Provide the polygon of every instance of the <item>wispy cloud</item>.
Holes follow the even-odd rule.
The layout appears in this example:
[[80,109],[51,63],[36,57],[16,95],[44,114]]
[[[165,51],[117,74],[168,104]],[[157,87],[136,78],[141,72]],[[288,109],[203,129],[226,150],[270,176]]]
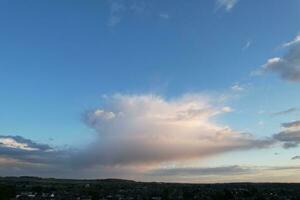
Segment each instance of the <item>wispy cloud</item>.
[[170,15],[166,13],[160,13],[159,16],[161,18],[167,20],[170,18]]
[[278,116],[285,115],[293,113],[298,112],[300,111],[300,109],[295,107],[291,107],[293,108],[289,108],[289,109],[277,112],[271,113],[272,116]]
[[242,49],[245,50],[247,50],[252,44],[252,40],[248,40],[244,45]]
[[141,1],[131,0],[126,1],[124,0],[109,0],[110,11],[108,23],[108,26],[113,27],[119,24],[122,20],[125,14],[132,13],[141,13],[144,11],[145,7],[146,6],[144,1],[142,0]]
[[291,41],[287,42],[282,45],[284,47],[289,47],[294,45],[300,42],[300,35],[298,35]]
[[228,12],[232,10],[236,5],[238,2],[238,0],[216,0],[216,8],[217,10],[223,8],[221,9],[225,9]]
[[231,86],[231,90],[237,92],[239,92],[244,91],[244,87],[239,84],[240,83],[235,83],[235,84]]
[[110,14],[109,18],[108,25],[113,27],[114,26],[120,23],[122,18],[122,14],[127,8],[122,0],[111,0],[109,1],[110,5]]

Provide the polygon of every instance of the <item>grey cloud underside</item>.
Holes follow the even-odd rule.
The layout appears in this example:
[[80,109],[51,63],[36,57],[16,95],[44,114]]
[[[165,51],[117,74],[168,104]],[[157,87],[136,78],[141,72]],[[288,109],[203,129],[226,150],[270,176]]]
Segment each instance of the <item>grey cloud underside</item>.
[[281,132],[273,135],[274,139],[279,140],[277,141],[283,142],[283,147],[286,148],[292,148],[297,147],[300,143],[300,131],[283,131]]
[[[98,141],[84,149],[73,151],[68,149],[58,150],[44,144],[40,144],[18,136],[11,136],[19,142],[26,143],[33,147],[39,147],[38,150],[31,151],[3,146],[0,145],[0,157],[7,158],[11,158],[26,164],[22,166],[23,171],[33,172],[36,167],[33,165],[45,165],[37,171],[41,173],[46,171],[55,173],[55,171],[63,168],[78,172],[84,169],[91,169],[95,167],[106,168],[104,167],[126,166],[131,165],[161,163],[161,162],[191,159],[196,159],[231,151],[242,151],[240,150],[267,148],[278,142],[283,143],[285,148],[289,148],[297,146],[300,141],[299,132],[285,132],[283,131],[270,138],[263,140],[245,138],[239,139],[232,145],[217,146],[213,148],[204,148],[196,146],[179,145],[177,144],[165,146],[154,138],[146,142],[138,138],[132,139],[105,139],[105,136],[100,137]],[[192,168],[187,170],[181,169],[177,173],[208,173],[219,170],[221,174],[223,168],[204,170],[203,168],[197,170]],[[230,168],[225,168],[228,172],[237,172],[241,173],[246,169],[241,169],[235,166]],[[293,122],[284,124],[286,126],[292,126],[298,123]],[[219,142],[211,138],[205,142]],[[166,173],[176,173],[172,169]],[[10,138],[10,136],[2,136],[0,137]],[[155,171],[158,173],[161,171]],[[234,169],[230,171],[229,169]]]
[[[45,150],[38,150],[32,151],[0,146],[0,157],[5,158],[13,159],[21,163],[25,171],[36,167],[34,166],[42,164],[44,166],[39,171],[61,168],[67,168],[71,170],[79,170],[87,168],[92,168],[96,166],[104,166],[103,167],[141,164],[165,162],[171,160],[176,160],[194,158],[201,158],[204,156],[209,156],[228,151],[239,150],[244,150],[254,148],[265,148],[273,143],[269,141],[248,140],[239,145],[233,146],[220,146],[219,148],[209,149],[208,150],[198,149],[194,147],[190,148],[185,146],[178,146],[178,145],[163,147],[158,143],[151,141],[147,143],[137,141],[139,140],[132,141],[128,140],[128,141],[121,140],[115,143],[103,144],[105,143],[92,145],[88,149],[73,151],[67,149],[61,150],[55,150],[50,147]],[[25,142],[30,140],[21,140]],[[41,144],[35,143],[37,145]]]
[[[125,174],[135,174],[138,173],[118,167],[129,163],[133,163],[155,161],[159,162],[168,160],[170,158],[163,157],[157,157],[161,149],[152,152],[152,146],[147,147],[143,146],[146,150],[142,153],[140,146],[136,146],[131,144],[132,148],[126,149],[118,149],[118,146],[111,145],[111,148],[105,147],[98,149],[90,149],[85,151],[55,150],[51,148],[52,151],[43,150],[29,151],[17,149],[0,147],[0,158],[8,158],[17,160],[17,163],[1,163],[0,168],[0,175],[13,175],[17,176],[22,175],[48,176],[77,178],[84,177],[92,177],[96,174],[101,177],[121,177]],[[144,172],[146,176],[206,176],[221,175],[225,176],[229,175],[252,174],[258,169],[254,168],[235,166],[226,166],[224,167],[200,168],[184,168],[162,169],[157,169]],[[270,140],[266,141],[258,141],[254,140],[246,146],[236,147],[241,149],[256,148],[266,148],[275,142]],[[280,168],[272,167],[267,170],[298,170],[298,167],[290,168],[288,167]],[[171,152],[172,150],[165,156],[175,156],[178,160],[178,152]],[[202,156],[200,151],[199,154],[194,156]],[[223,147],[220,151],[220,153],[224,151]],[[213,155],[217,152],[210,152]],[[99,150],[103,150],[104,151],[99,153]],[[25,142],[30,140],[21,140]],[[209,152],[203,152],[205,155]],[[35,143],[39,146],[41,144]],[[296,156],[294,159],[298,159]]]
[[284,56],[280,58],[271,59],[268,63],[263,66],[263,71],[266,72],[271,72],[277,74],[284,80],[286,80],[292,82],[300,82],[300,42],[296,43],[298,44],[294,44]]
[[282,124],[283,127],[287,128],[300,127],[300,120],[298,121],[296,121],[285,123]]
[[[0,136],[0,139],[12,139],[17,142],[19,143],[23,143],[27,145],[28,147],[39,150],[39,151],[43,151],[52,150],[52,147],[48,146],[50,145],[44,144],[40,144],[32,141],[32,140],[24,138],[25,137],[17,136]],[[3,145],[3,143],[1,143],[1,140],[0,143],[0,148],[2,144]]]
[[0,139],[12,139],[17,142],[23,144],[25,144],[28,149],[24,149],[15,147],[12,147],[0,142],[0,157],[6,158],[9,159],[13,159],[19,162],[31,164],[36,164],[57,165],[61,165],[59,164],[63,162],[61,161],[66,161],[66,158],[70,159],[69,158],[71,154],[71,151],[63,150],[57,150],[46,144],[41,144],[25,138],[20,136],[0,136]]
[[294,148],[299,146],[300,142],[300,121],[291,121],[293,122],[282,123],[282,128],[283,126],[284,130],[278,133],[273,135],[273,138],[278,141],[282,143],[283,143],[283,147],[287,149],[290,148]]
[[169,144],[168,146],[161,146],[164,145],[153,141],[146,142],[137,140],[128,140],[126,141],[122,141],[99,145],[91,146],[91,148],[81,152],[73,161],[73,166],[83,167],[99,165],[108,166],[130,165],[149,164],[157,164],[162,162],[186,160],[201,159],[205,157],[213,156],[217,154],[221,154],[225,152],[246,150],[251,149],[267,148],[273,144],[274,140],[252,140],[238,141],[242,144],[218,146],[214,148],[203,149],[203,147],[194,145],[190,146],[173,144]]
[[294,160],[300,160],[300,156],[295,156],[290,159]]

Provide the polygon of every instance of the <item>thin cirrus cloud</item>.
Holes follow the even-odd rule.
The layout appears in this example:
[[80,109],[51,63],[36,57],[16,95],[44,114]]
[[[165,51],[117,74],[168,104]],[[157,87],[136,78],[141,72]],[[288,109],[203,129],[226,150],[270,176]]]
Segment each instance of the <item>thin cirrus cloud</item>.
[[160,13],[158,16],[163,19],[168,20],[170,17],[171,16],[167,13]]
[[228,12],[230,11],[235,7],[238,2],[238,0],[217,0],[216,3],[216,7],[217,11],[219,9],[226,9],[224,10]]
[[239,92],[244,91],[244,87],[239,84],[240,83],[235,83],[231,88],[232,91]]
[[271,116],[280,116],[289,114],[299,112],[300,110],[299,108],[293,107],[291,108],[277,112],[271,113]]
[[110,27],[114,27],[118,25],[123,21],[125,17],[136,15],[150,14],[152,16],[158,16],[160,19],[167,20],[171,18],[170,14],[166,12],[158,13],[152,10],[150,5],[151,3],[143,0],[109,0],[108,3],[110,11],[109,14],[108,20],[108,24],[106,24]]
[[249,47],[250,49],[250,47],[252,44],[252,40],[248,40],[243,47],[242,50],[247,50]]
[[128,0],[129,1],[121,0],[109,0],[108,3],[109,1],[110,12],[108,22],[108,26],[113,27],[119,24],[123,19],[124,15],[128,14],[129,13],[140,13],[144,11],[145,7],[146,6],[145,1],[141,0],[142,1]]
[[[108,23],[106,24],[110,27],[114,27],[118,25],[123,21],[124,17],[129,15],[136,14],[151,13],[160,18],[166,20],[170,19],[171,16],[167,13],[156,13],[150,8],[153,7],[148,5],[152,3],[142,0],[137,1],[137,0],[108,0],[109,10]],[[226,11],[226,12],[230,12],[236,5],[239,1],[240,0],[216,0],[215,3],[215,10],[219,10],[222,9]],[[252,41],[248,41],[243,48],[244,50],[250,47]]]
[[300,82],[300,36],[298,35],[295,39],[291,41],[284,44],[283,46],[289,50],[281,57],[275,57],[268,59],[268,60],[262,67],[260,73],[272,73],[276,74],[282,79],[291,82]]
[[[109,14],[108,21],[107,25],[110,27],[114,27],[118,25],[123,21],[124,17],[129,15],[136,14],[151,13],[160,18],[166,20],[170,19],[171,16],[167,13],[156,13],[152,10],[150,9],[149,2],[142,0],[136,1],[138,0],[110,0],[108,1],[109,9]],[[239,0],[216,0],[215,5],[215,10],[223,9],[227,12],[229,12],[235,7]],[[244,46],[244,50],[250,47],[252,41],[248,41],[246,45]]]

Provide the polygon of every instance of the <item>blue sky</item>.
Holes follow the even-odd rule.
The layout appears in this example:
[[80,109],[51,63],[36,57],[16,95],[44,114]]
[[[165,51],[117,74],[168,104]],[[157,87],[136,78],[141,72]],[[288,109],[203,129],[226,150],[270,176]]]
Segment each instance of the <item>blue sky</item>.
[[[136,112],[142,103],[152,116],[157,116],[161,108],[169,115],[183,111],[177,110],[177,106],[190,113],[191,109],[209,110],[209,114],[196,116],[203,126],[218,130],[228,127],[241,138],[246,133],[251,133],[253,140],[266,140],[274,137],[282,131],[290,135],[290,129],[285,131],[280,124],[300,120],[300,98],[299,85],[300,79],[299,42],[296,37],[300,34],[300,2],[296,0],[281,1],[277,0],[252,1],[240,0],[201,0],[179,1],[96,0],[91,1],[73,0],[52,1],[48,0],[11,1],[3,0],[0,4],[0,92],[0,135],[12,139],[2,143],[2,149],[13,148],[8,142],[28,144],[13,136],[25,137],[36,144],[47,144],[54,152],[66,148],[79,149],[85,153],[90,153],[90,149],[97,151],[116,151],[109,148],[95,149],[95,143],[103,141],[122,145],[127,139],[136,137],[131,130],[165,130],[158,135],[167,135],[174,127],[154,125],[150,126],[156,119],[148,119],[143,111]],[[280,143],[289,142],[298,143],[300,132],[297,132],[292,142],[281,138],[271,147],[238,147],[234,144],[229,152],[218,151],[220,147],[210,149],[208,156],[198,156],[180,152],[171,159],[142,160],[152,167],[148,168],[137,159],[138,166],[128,162],[123,169],[115,169],[120,163],[102,162],[101,158],[102,154],[96,155],[95,168],[92,174],[80,173],[79,177],[103,177],[103,166],[113,165],[111,175],[144,180],[152,180],[146,172],[163,167],[222,167],[226,166],[253,167],[259,168],[259,173],[267,174],[283,162],[290,166],[298,166],[299,161],[290,159],[299,154],[299,147],[285,149]],[[61,177],[65,173],[47,174],[33,167],[22,171],[24,174]],[[197,180],[176,176],[162,179],[168,181],[213,181],[213,177],[198,178]],[[114,130],[104,119],[118,118],[120,113],[128,113],[128,121],[116,120]],[[118,135],[113,138],[123,138],[118,142],[102,134],[113,131],[129,133]],[[11,157],[0,151],[2,157],[6,159],[10,158],[17,162],[29,162],[20,156]],[[255,180],[255,174],[237,176],[237,180]],[[19,174],[3,167],[1,175]],[[300,177],[291,178],[286,171],[285,181],[299,181]],[[240,161],[248,154],[253,158],[249,161]],[[283,59],[268,63],[268,59],[276,57]],[[132,168],[142,170],[139,174],[132,174]],[[158,139],[157,146],[166,144]],[[192,138],[194,129],[187,132]],[[127,157],[116,153],[110,156]],[[283,180],[275,176],[271,181]],[[143,136],[144,140],[150,140],[149,135]],[[291,109],[282,115],[277,113]],[[70,172],[68,176],[72,177],[76,173]],[[228,181],[226,176],[219,181]],[[143,122],[135,118],[146,118]],[[196,150],[206,152],[207,148]],[[261,167],[270,166],[267,170]],[[138,128],[135,123],[141,123]]]

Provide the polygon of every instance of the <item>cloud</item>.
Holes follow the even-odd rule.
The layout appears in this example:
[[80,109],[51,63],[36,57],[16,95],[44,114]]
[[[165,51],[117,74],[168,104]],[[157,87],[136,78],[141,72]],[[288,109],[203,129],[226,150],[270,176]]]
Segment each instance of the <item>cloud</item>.
[[160,179],[168,181],[173,181],[177,182],[179,179],[183,182],[203,182],[207,183],[209,182],[213,183],[220,182],[265,182],[298,182],[298,177],[294,175],[299,173],[300,167],[298,166],[255,166],[253,165],[249,166],[245,166],[234,165],[230,166],[204,167],[195,167],[191,168],[187,167],[181,168],[173,167],[175,168],[163,168],[151,170],[146,174],[156,180]]
[[161,13],[160,12],[159,17],[166,20],[170,18],[170,15],[166,13]]
[[148,174],[152,176],[190,176],[194,177],[201,176],[221,176],[219,175],[226,176],[248,174],[252,172],[253,170],[249,168],[237,166],[238,165],[233,165],[235,166],[216,167],[204,168],[194,168],[196,167],[190,168],[166,168],[156,169],[149,172]]
[[294,108],[289,108],[289,109],[277,112],[270,114],[273,116],[277,116],[284,115],[300,111],[300,109],[298,108],[292,107]]
[[54,165],[56,166],[61,164],[65,165],[66,158],[70,159],[71,153],[66,150],[61,150],[55,149],[46,144],[41,144],[28,139],[24,138],[20,136],[0,136],[0,159],[4,159],[13,160],[17,163],[20,163],[28,165]]
[[245,50],[246,50],[252,45],[252,41],[250,40],[248,40],[245,44],[242,49]]
[[[267,148],[274,144],[275,139],[257,139],[253,135],[236,131],[225,125],[216,123],[216,119],[224,114],[232,111],[232,109],[220,102],[218,98],[199,94],[188,94],[175,98],[168,99],[154,94],[141,94],[137,95],[118,94],[106,97],[100,106],[82,113],[83,122],[96,133],[93,142],[74,149],[52,147],[46,144],[41,144],[19,136],[0,136],[0,174],[9,175],[29,175],[71,177],[120,177],[127,178],[141,176],[148,173],[160,172],[161,166],[167,166],[185,163],[194,163],[205,158],[228,152],[252,149]],[[179,170],[181,174],[204,173],[211,173],[215,172],[220,174],[243,173],[243,169],[233,166],[229,168],[213,168],[209,169],[201,168],[188,168]],[[164,173],[175,173],[168,170]]]
[[28,139],[26,139],[20,136],[0,136],[0,148],[9,148],[22,150],[27,151],[45,151],[53,149],[49,146],[44,144],[39,144],[32,141]]
[[264,126],[265,124],[265,122],[261,120],[259,120],[258,123],[259,126]]
[[232,110],[224,105],[214,105],[213,100],[207,96],[197,95],[186,95],[173,99],[168,99],[155,95],[123,95],[119,94],[108,97],[104,106],[89,111],[85,113],[83,119],[86,124],[98,133],[98,137],[92,145],[83,152],[82,160],[76,162],[91,165],[120,165],[124,166],[141,165],[158,165],[164,162],[179,162],[185,160],[196,160],[226,152],[231,151],[255,148],[263,148],[272,144],[269,140],[258,140],[251,135],[238,132],[233,130],[226,126],[220,125],[214,122],[214,118]]
[[230,107],[226,106],[222,108],[222,111],[225,113],[233,112],[233,109]]
[[216,3],[216,8],[218,9],[222,8],[226,10],[228,12],[232,10],[238,2],[238,0],[217,0]]
[[109,0],[110,13],[109,15],[108,26],[113,27],[119,24],[122,20],[125,14],[132,13],[141,13],[144,11],[145,7],[145,2],[142,0],[138,1],[134,0]]
[[237,84],[234,84],[231,88],[232,91],[240,92],[245,90],[244,89],[240,84],[236,83]]
[[292,148],[297,147],[300,143],[300,121],[292,121],[294,122],[284,123],[282,125],[283,129],[284,130],[276,134],[274,134],[273,138],[281,142],[283,142],[283,147],[286,148]]
[[300,42],[300,35],[297,35],[294,39],[294,40],[288,42],[283,44],[282,46],[285,47],[289,47],[294,45]]
[[299,160],[300,158],[300,156],[296,156],[292,157],[292,160]]
[[269,59],[262,67],[260,72],[263,73],[274,73],[284,80],[292,82],[300,82],[300,41],[298,37],[296,39],[292,41],[285,44],[286,47],[290,47],[287,53],[281,57],[274,57]]
[[285,171],[283,170],[300,170],[300,166],[274,166],[270,167],[266,167],[263,169],[268,170],[281,171],[281,170]]
[[299,121],[295,121],[286,123],[284,123],[281,125],[285,128],[300,128],[300,119]]
[[122,0],[116,1],[118,0],[111,0],[110,3],[110,15],[108,25],[110,26],[114,26],[120,23],[122,18],[122,12],[123,12],[127,9],[124,4]]

